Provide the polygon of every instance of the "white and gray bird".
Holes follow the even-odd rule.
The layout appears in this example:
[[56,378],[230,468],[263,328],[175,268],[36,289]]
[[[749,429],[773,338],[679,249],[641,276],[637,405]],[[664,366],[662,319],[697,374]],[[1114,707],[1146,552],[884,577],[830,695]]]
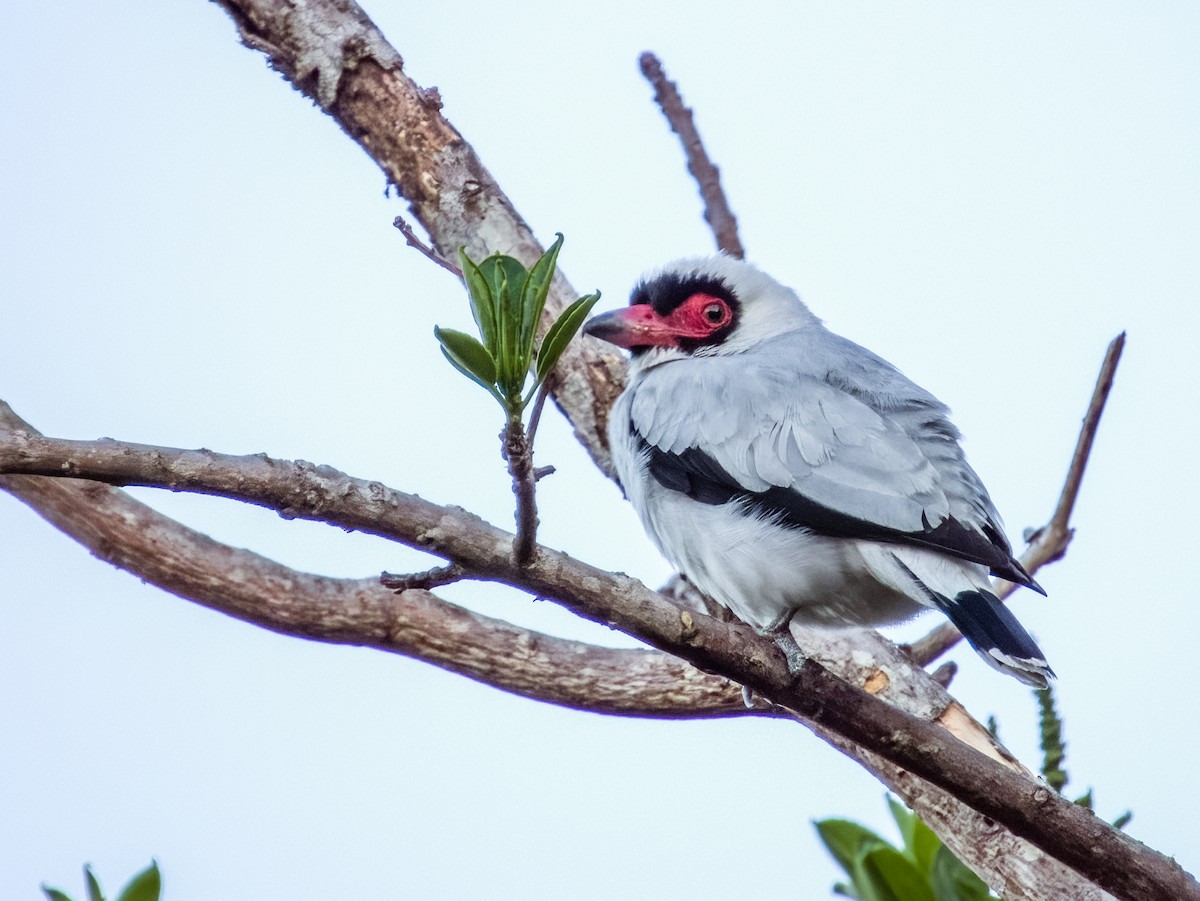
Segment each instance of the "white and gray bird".
[[779,632],[793,620],[825,626],[880,625],[904,620],[925,606],[942,610],[987,663],[1031,686],[1044,687],[1053,673],[1035,642],[993,593],[989,573],[1045,594],[1015,558],[989,494],[965,458],[947,407],[880,357],[825,328],[794,292],[749,264],[724,255],[679,260],[649,274],[634,288],[629,307],[592,318],[583,331],[631,351],[630,381],[611,412],[608,439],[620,483],[647,531],[667,559],[702,591],[761,632]]

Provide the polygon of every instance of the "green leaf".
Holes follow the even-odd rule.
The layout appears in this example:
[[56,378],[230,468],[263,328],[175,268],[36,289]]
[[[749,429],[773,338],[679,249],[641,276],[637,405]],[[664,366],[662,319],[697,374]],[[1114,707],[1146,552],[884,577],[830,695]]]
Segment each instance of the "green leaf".
[[593,308],[600,298],[600,291],[593,294],[582,297],[569,305],[547,331],[537,355],[536,383],[540,385],[548,375]]
[[875,847],[890,847],[886,841],[870,830],[854,822],[841,819],[827,819],[813,822],[818,834],[831,854],[849,875],[853,876],[857,861],[864,855]]
[[450,363],[463,374],[483,387],[499,400],[501,399],[495,388],[496,378],[496,363],[487,349],[476,339],[465,333],[450,329],[445,329],[435,326],[434,333],[441,345],[442,352]]
[[89,866],[85,865],[84,870],[86,884],[88,893],[89,901],[105,901],[103,893],[97,879],[92,872]]
[[905,851],[914,862],[919,872],[929,875],[938,850],[943,846],[941,840],[916,814],[911,812],[901,803],[889,795],[887,799],[892,815],[900,830],[904,843]]
[[39,887],[50,901],[73,901],[70,897],[60,890],[51,888],[43,884]]
[[986,884],[972,871],[956,858],[949,849],[943,846],[936,855],[930,875],[930,879],[937,901],[986,901],[993,898]]
[[496,303],[489,284],[479,267],[466,255],[465,246],[459,248],[460,261],[473,315],[485,347],[494,355],[497,349],[496,323],[497,319]]
[[879,846],[865,854],[859,863],[858,871],[862,875],[854,881],[867,901],[938,901],[928,878],[917,870],[916,865],[902,852],[891,846]]
[[1113,827],[1118,830],[1123,830],[1126,825],[1132,820],[1133,816],[1132,811],[1126,811],[1111,822]]
[[915,831],[914,822],[918,820],[915,814],[911,812],[891,795],[887,795],[886,799],[891,813],[900,831],[902,839],[906,848],[911,848],[913,836]]
[[557,233],[556,240],[537,261],[529,272],[524,284],[522,294],[522,303],[520,345],[526,358],[532,359],[534,342],[538,325],[554,275],[557,258],[564,239],[562,233]]
[[497,382],[503,396],[507,398],[519,397],[531,361],[522,355],[520,345],[521,321],[521,298],[527,275],[524,265],[512,257],[497,253],[490,256],[480,263],[481,272],[488,282],[495,302],[497,314],[497,342],[494,354],[497,372]]
[[161,893],[161,876],[156,861],[152,861],[149,867],[133,877],[118,896],[117,901],[159,901]]

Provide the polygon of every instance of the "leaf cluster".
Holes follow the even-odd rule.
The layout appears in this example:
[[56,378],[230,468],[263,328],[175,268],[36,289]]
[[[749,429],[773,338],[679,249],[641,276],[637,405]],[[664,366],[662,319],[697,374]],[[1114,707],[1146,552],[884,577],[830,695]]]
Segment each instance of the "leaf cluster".
[[827,819],[814,823],[821,840],[850,878],[850,884],[839,883],[833,888],[836,894],[861,901],[986,901],[994,898],[983,881],[955,857],[928,826],[896,800],[888,797],[889,806],[903,838],[903,847],[897,847],[860,824],[842,819]]
[[[560,233],[554,243],[529,270],[514,258],[497,252],[476,264],[461,247],[458,255],[480,339],[457,330],[434,327],[444,355],[456,369],[486,389],[511,416],[519,416],[532,399],[601,295],[598,291],[580,298],[567,307],[547,331],[539,347],[536,343],[537,329],[552,282],[563,237]],[[533,385],[525,387],[531,370],[534,376]]]
[[[161,876],[156,862],[152,861],[149,867],[134,876],[112,901],[159,901],[161,890]],[[85,865],[84,872],[87,891],[87,901],[106,901],[105,896],[90,866]],[[49,901],[72,901],[71,897],[60,890],[42,885],[42,890]]]

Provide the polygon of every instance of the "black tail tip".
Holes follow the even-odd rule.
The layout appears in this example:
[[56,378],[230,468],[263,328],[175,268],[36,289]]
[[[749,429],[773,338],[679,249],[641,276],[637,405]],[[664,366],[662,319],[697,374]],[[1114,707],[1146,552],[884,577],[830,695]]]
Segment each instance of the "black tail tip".
[[1037,644],[1009,610],[991,592],[976,590],[962,592],[941,605],[946,614],[984,661],[997,670],[1012,676],[1030,687],[1041,689],[1047,688],[1055,675]]

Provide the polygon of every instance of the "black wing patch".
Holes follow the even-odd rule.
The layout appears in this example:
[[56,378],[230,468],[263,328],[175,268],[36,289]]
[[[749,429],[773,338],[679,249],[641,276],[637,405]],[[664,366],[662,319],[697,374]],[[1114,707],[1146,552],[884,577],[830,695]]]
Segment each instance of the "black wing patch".
[[907,532],[886,527],[842,513],[811,500],[792,488],[773,487],[761,492],[750,491],[743,487],[710,456],[697,448],[689,448],[678,454],[664,451],[650,444],[635,430],[631,429],[641,451],[648,453],[648,471],[659,484],[707,505],[719,505],[742,500],[752,509],[771,517],[786,527],[806,529],[827,536],[892,542],[929,548],[958,558],[987,566],[993,575],[1045,593],[1014,557],[1004,535],[989,522],[980,533],[950,517],[934,527],[922,516],[922,530]]

